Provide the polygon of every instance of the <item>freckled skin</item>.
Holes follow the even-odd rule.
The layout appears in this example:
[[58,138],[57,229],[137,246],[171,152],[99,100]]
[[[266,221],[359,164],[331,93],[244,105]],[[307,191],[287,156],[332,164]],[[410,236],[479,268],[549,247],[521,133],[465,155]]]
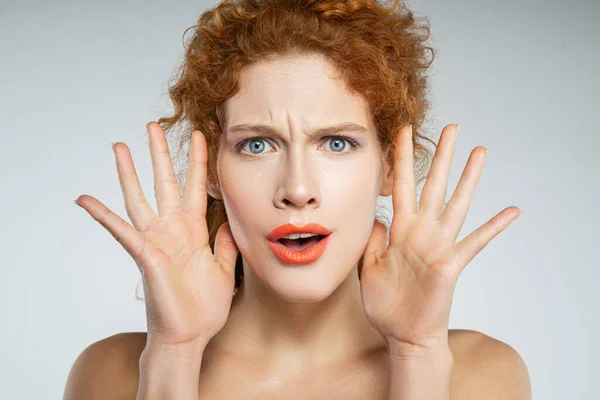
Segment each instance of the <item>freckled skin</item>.
[[[381,153],[372,119],[365,101],[347,91],[342,81],[335,79],[335,69],[323,58],[306,56],[298,59],[283,59],[251,65],[243,71],[240,93],[227,100],[228,121],[224,121],[224,139],[219,150],[217,165],[220,187],[209,192],[213,197],[223,199],[233,235],[243,257],[244,281],[234,299],[229,318],[224,328],[210,342],[208,351],[218,349],[268,360],[273,368],[288,369],[306,368],[331,360],[340,360],[365,354],[385,346],[383,340],[366,319],[362,306],[357,265],[371,233],[378,195],[391,196],[392,174]],[[265,238],[275,227],[289,222],[299,225],[314,221],[334,231],[328,247],[317,261],[304,265],[286,265],[273,254]],[[367,132],[339,132],[356,141],[360,147],[355,148],[346,140],[322,136],[310,137],[306,135],[311,129],[352,121],[367,128]],[[228,133],[228,128],[239,124],[263,124],[279,129],[281,136],[265,137],[257,132]],[[236,149],[238,143],[252,138],[240,147]]]

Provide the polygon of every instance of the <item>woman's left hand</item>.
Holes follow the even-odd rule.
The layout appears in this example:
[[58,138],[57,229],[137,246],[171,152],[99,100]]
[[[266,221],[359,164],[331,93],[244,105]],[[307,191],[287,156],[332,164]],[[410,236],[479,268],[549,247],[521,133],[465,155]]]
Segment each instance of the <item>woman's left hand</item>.
[[459,242],[455,242],[465,220],[473,194],[481,173],[487,150],[482,146],[473,150],[455,191],[448,203],[444,208],[448,176],[458,131],[458,125],[447,125],[443,131],[422,194],[417,211],[415,182],[413,172],[412,126],[403,127],[397,138],[393,175],[393,216],[387,248],[386,226],[376,221],[365,251],[360,283],[363,305],[368,320],[382,335],[388,344],[409,351],[419,351],[448,346],[448,326],[452,300],[458,276],[470,261],[498,234],[520,215],[520,210],[515,206],[507,207]]

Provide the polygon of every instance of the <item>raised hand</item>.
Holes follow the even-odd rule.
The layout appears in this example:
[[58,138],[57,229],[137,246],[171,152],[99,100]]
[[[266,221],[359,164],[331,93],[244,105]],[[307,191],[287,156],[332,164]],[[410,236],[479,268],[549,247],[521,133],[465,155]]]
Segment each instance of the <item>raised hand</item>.
[[367,318],[389,343],[399,348],[420,351],[448,345],[448,325],[454,291],[459,275],[465,267],[492,239],[520,215],[520,210],[515,206],[507,207],[459,242],[455,242],[466,217],[474,191],[480,176],[487,150],[482,147],[473,150],[455,191],[448,203],[444,208],[448,176],[458,131],[458,125],[449,125],[444,128],[417,210],[413,164],[412,127],[407,126],[398,134],[394,166],[393,208],[394,214],[390,230],[389,243],[386,249],[386,227],[375,221],[371,236],[366,247],[361,275],[361,294],[364,308]]
[[227,222],[221,225],[216,236],[214,256],[211,250],[206,220],[207,195],[206,190],[206,172],[207,154],[205,136],[199,131],[193,131],[189,157],[189,167],[182,205],[179,187],[176,180],[164,133],[159,124],[151,122],[146,126],[149,136],[158,212],[157,216],[144,197],[128,147],[123,143],[117,143],[113,146],[121,188],[124,196],[125,207],[133,227],[92,196],[82,195],[75,202],[83,208],[97,221],[104,226],[132,257],[142,274],[146,308],[148,333],[147,340],[166,345],[178,345],[209,341],[224,326],[229,314],[235,282],[234,273],[238,250]]

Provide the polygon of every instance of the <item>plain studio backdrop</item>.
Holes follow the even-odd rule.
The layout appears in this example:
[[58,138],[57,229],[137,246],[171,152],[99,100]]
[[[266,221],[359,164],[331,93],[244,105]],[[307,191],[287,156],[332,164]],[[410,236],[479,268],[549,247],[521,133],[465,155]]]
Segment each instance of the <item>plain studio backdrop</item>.
[[[127,220],[110,142],[123,141],[129,146],[147,198],[154,209],[153,178],[145,124],[172,109],[166,86],[183,53],[182,33],[207,8],[217,4],[210,1],[158,1],[80,2],[4,0],[0,2],[0,81],[2,209],[0,300],[0,399],[61,399],[67,375],[76,357],[89,344],[118,332],[146,331],[144,303],[134,299],[140,275],[132,259],[101,225],[72,201],[81,194],[91,194]],[[534,399],[600,399],[598,333],[600,266],[598,261],[600,142],[598,138],[600,41],[600,1],[470,1],[414,0],[406,2],[417,17],[428,16],[432,30],[430,43],[438,52],[430,73],[432,106],[425,132],[437,143],[442,128],[449,123],[461,124],[446,199],[450,199],[471,150],[480,144],[491,149],[458,241],[506,207],[516,205],[524,214],[494,239],[464,270],[457,283],[449,328],[477,330],[507,343],[518,351],[528,365]],[[391,215],[391,197],[380,199]]]

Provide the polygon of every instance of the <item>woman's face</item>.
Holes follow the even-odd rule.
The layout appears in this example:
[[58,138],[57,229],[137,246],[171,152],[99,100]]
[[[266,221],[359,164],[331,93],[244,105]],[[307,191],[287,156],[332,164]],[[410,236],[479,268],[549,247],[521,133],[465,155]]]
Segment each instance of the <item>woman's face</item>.
[[[350,274],[363,253],[372,228],[378,195],[391,195],[391,180],[388,167],[383,158],[367,103],[346,91],[341,81],[330,78],[335,72],[325,59],[304,57],[299,59],[283,59],[251,65],[243,71],[240,93],[227,100],[228,120],[223,122],[223,139],[219,149],[217,164],[220,192],[210,194],[223,199],[233,236],[244,259],[245,272],[249,267],[265,286],[280,298],[291,302],[316,302],[328,297]],[[320,224],[333,232],[323,253],[316,261],[303,264],[286,263],[277,257],[268,244],[267,237],[276,226],[288,223],[303,225],[311,222]],[[327,137],[323,134],[311,137],[311,131],[341,123],[353,123],[365,128],[364,132],[346,129],[333,134],[346,135],[352,140]],[[260,124],[273,128],[274,134],[233,128],[242,124]]]

